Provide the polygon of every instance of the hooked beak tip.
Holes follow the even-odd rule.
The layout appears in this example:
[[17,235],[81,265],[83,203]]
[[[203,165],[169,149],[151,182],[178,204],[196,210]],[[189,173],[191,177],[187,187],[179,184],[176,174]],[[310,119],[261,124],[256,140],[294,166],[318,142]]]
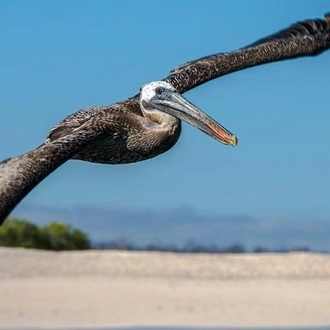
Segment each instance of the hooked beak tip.
[[236,147],[238,144],[238,139],[234,134],[232,137],[232,141],[231,145],[234,147]]

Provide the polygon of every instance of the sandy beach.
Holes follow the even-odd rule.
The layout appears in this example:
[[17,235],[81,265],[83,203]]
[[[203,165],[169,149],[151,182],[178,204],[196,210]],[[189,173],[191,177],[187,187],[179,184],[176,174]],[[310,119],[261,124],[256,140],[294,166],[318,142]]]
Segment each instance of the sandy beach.
[[50,252],[22,249],[0,248],[0,328],[21,327],[96,326],[135,325],[252,326],[283,326],[330,325],[330,255],[307,253],[222,255],[108,251]]

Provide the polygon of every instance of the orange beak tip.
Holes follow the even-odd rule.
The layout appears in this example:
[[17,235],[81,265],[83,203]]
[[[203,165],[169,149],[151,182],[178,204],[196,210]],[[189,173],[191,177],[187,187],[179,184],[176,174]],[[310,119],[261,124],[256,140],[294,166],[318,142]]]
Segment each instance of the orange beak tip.
[[234,135],[233,134],[232,141],[232,146],[235,147],[238,145],[238,138]]

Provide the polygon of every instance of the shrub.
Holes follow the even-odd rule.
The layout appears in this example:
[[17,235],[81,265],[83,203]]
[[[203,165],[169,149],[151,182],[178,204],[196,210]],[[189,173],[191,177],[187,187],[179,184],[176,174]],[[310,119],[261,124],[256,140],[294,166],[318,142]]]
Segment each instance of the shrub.
[[79,230],[65,223],[54,222],[50,222],[50,223],[40,228],[42,235],[43,240],[42,244],[44,249],[53,250],[81,250],[90,248],[90,242],[86,234]]
[[39,228],[35,225],[27,221],[15,218],[8,218],[5,222],[3,226],[0,227],[0,246],[16,247],[20,247],[33,248],[39,245],[41,240]]
[[25,220],[9,217],[0,228],[0,246],[34,248],[38,249],[57,250],[55,251],[64,250],[75,250],[90,249],[90,241],[87,235],[80,230],[73,227],[65,223],[53,222],[50,223],[41,227],[35,225]]

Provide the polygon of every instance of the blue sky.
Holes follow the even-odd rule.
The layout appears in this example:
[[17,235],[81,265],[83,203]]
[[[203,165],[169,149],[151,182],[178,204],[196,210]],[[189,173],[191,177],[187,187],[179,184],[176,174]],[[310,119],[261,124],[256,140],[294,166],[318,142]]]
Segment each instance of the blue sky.
[[[208,217],[220,214],[230,217],[256,218],[273,223],[277,221],[312,225],[322,221],[330,227],[330,154],[327,149],[330,133],[328,128],[330,121],[329,101],[330,51],[314,58],[305,58],[262,66],[222,77],[185,94],[187,98],[213,117],[238,136],[240,144],[237,148],[223,146],[192,127],[184,125],[182,135],[176,146],[167,153],[149,161],[131,165],[109,166],[70,161],[55,172],[30,193],[13,214],[39,218],[55,218],[54,208],[61,209],[61,218],[70,221],[70,210],[88,206],[94,210],[117,209],[139,212],[143,210],[161,213],[184,209]],[[21,1],[0,1],[0,28],[2,32],[0,43],[0,85],[1,91],[0,158],[11,157],[25,152],[40,144],[51,127],[69,114],[87,106],[111,104],[136,94],[142,84],[165,77],[171,69],[187,61],[217,52],[234,50],[300,20],[321,17],[330,10],[329,1],[278,1],[141,1]],[[43,211],[48,208],[48,215]]]

